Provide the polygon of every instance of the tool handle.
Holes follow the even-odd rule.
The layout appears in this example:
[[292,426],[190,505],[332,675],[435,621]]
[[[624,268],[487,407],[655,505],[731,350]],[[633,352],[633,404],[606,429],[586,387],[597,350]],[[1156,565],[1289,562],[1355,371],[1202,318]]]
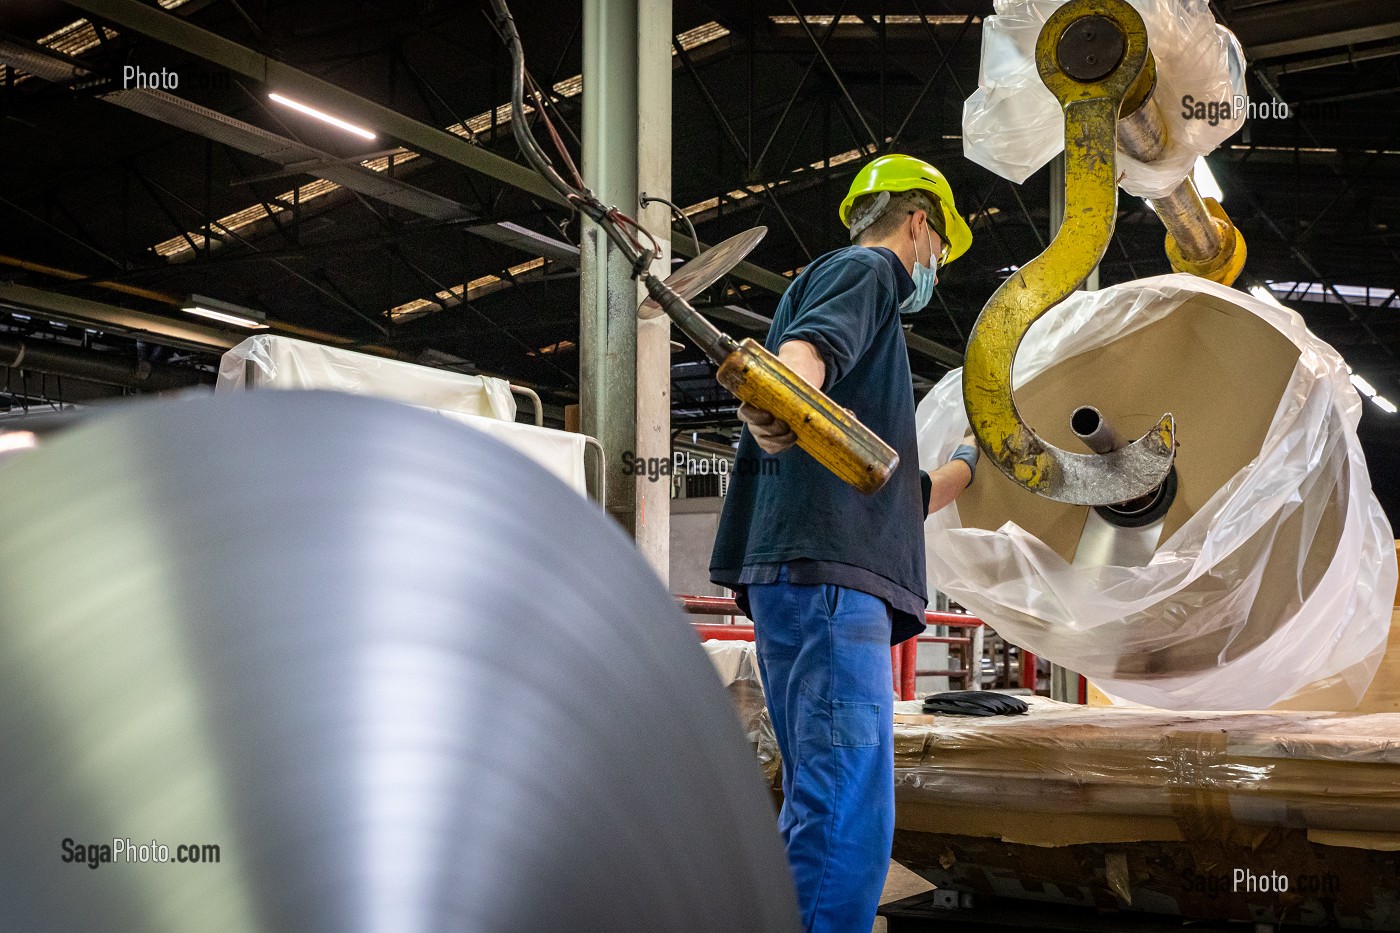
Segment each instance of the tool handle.
[[812,386],[761,345],[749,338],[742,341],[720,366],[717,376],[718,382],[740,399],[771,414],[789,425],[797,437],[797,445],[842,480],[865,494],[871,494],[883,487],[899,464],[899,454],[853,415]]

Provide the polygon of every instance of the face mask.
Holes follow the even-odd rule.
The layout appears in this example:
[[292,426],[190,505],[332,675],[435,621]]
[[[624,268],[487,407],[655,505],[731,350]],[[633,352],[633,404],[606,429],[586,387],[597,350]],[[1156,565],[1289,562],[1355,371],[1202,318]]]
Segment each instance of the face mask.
[[922,264],[918,258],[918,246],[916,240],[916,255],[912,273],[914,291],[900,304],[898,309],[901,314],[910,314],[922,310],[931,299],[933,290],[937,282],[937,259],[933,254],[930,234],[929,238],[929,265]]

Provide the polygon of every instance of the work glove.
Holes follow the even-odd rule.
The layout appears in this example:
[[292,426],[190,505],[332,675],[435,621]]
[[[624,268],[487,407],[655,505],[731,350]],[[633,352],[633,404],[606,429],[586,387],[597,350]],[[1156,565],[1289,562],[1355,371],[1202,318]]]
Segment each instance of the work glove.
[[964,691],[953,691],[930,695],[923,700],[923,712],[975,716],[1015,715],[1027,713],[1028,703],[1016,697],[991,691]]
[[797,437],[788,424],[769,413],[748,403],[742,403],[737,413],[740,420],[746,424],[760,447],[767,454],[776,455],[793,446],[797,442]]
[[959,446],[949,458],[950,463],[955,460],[960,460],[968,466],[970,474],[967,486],[970,485],[974,477],[979,454],[977,446],[970,444],[964,444]]

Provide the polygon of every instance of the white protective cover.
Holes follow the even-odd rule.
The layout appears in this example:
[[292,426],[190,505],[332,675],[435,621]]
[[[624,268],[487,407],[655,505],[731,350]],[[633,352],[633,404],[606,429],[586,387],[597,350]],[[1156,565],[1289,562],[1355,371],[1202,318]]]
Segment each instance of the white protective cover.
[[[1197,158],[1211,152],[1244,124],[1245,111],[1234,112],[1234,98],[1245,95],[1243,53],[1233,33],[1216,23],[1205,0],[1129,0],[1144,19],[1158,74],[1154,97],[1166,123],[1169,139],[1166,151],[1153,164],[1139,162],[1119,149],[1118,160],[1121,187],[1131,194],[1150,199],[1167,195],[1191,170]],[[1035,42],[1044,23],[1065,0],[995,0],[995,14],[984,21],[979,85],[965,103],[963,117],[964,152],[967,158],[1019,184],[1063,150],[1064,126],[1062,109],[1039,75],[1034,62]],[[1182,103],[1186,94],[1201,102],[1223,104],[1228,115],[1212,126],[1207,119],[1185,119]]]
[[586,495],[583,435],[515,423],[516,404],[506,379],[456,373],[273,335],[253,336],[223,354],[215,392],[239,391],[247,388],[249,364],[253,367],[253,389],[319,389],[386,398],[435,411],[496,437],[535,460],[581,494]]
[[215,392],[245,389],[249,361],[255,365],[254,388],[295,389],[320,389],[385,398],[440,411],[459,413],[514,422],[517,408],[507,381],[492,377],[462,374],[274,335],[259,335],[247,339],[223,354]]
[[544,467],[582,496],[588,495],[584,463],[586,440],[583,434],[447,411],[440,411],[446,416],[492,436],[516,449]]
[[[1107,344],[1165,317],[1199,292],[1217,296],[1253,313],[1288,338],[1301,352],[1258,454],[1159,547],[1148,565],[1075,567],[1011,521],[995,531],[961,527],[956,502],[925,522],[929,583],[973,611],[1011,642],[1089,677],[1112,696],[1166,709],[1263,709],[1312,683],[1332,676],[1359,698],[1372,678],[1386,644],[1397,578],[1394,533],[1373,492],[1356,430],[1362,407],[1342,358],[1288,309],[1196,277],[1180,274],[1135,281],[1095,292],[1078,292],[1048,313],[1028,334],[1017,355],[1013,383],[1019,387],[1054,363]],[[1340,537],[1330,562],[1311,593],[1300,594],[1263,644],[1239,653],[1227,648],[1237,635],[1245,639],[1250,609],[1278,535],[1299,509],[1305,520],[1288,525],[1309,537],[1340,482],[1347,493]],[[924,470],[944,463],[969,431],[958,368],[948,373],[917,407],[919,453]],[[1120,659],[1221,632],[1228,633],[1218,666],[1188,673],[1166,672],[1139,678],[1118,676]],[[979,469],[997,469],[984,456]]]

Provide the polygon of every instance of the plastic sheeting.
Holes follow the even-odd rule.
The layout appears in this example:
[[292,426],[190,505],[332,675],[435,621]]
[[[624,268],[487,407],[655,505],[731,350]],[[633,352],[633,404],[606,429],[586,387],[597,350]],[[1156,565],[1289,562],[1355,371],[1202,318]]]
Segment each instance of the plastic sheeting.
[[258,335],[249,338],[223,354],[215,391],[242,390],[251,378],[253,388],[320,389],[385,398],[444,412],[452,412],[514,422],[517,408],[507,381],[498,378],[456,373],[273,335]]
[[[1169,193],[1191,170],[1197,157],[1210,153],[1244,124],[1245,111],[1235,112],[1235,98],[1246,96],[1243,53],[1233,34],[1216,23],[1205,0],[1129,0],[1144,19],[1158,75],[1154,97],[1166,123],[1169,139],[1166,151],[1153,164],[1141,163],[1119,150],[1120,185],[1130,193],[1148,199]],[[1037,72],[1034,59],[1035,44],[1042,26],[1063,0],[995,0],[995,14],[984,21],[979,85],[965,103],[963,117],[964,152],[967,158],[1019,184],[1063,150],[1064,126],[1062,109]],[[1196,102],[1207,105],[1198,119]]]
[[767,711],[761,677],[758,668],[755,644],[747,641],[707,640],[702,644],[715,668],[721,682],[729,694],[745,734],[752,746],[766,779],[772,784],[777,784],[780,765],[780,755],[774,731]]
[[[1305,827],[1310,831],[1399,835],[1400,747],[1394,742],[1400,714],[1348,715],[1299,712],[1208,713],[1086,707],[1030,697],[1030,713],[1017,717],[897,716],[895,728],[896,794],[900,828],[947,833],[989,834],[1037,845],[1062,845],[1133,839],[1193,839],[1218,841],[1228,825]],[[980,826],[963,826],[959,814],[969,814]],[[917,704],[901,703],[895,711],[918,712]]]
[[246,340],[223,354],[215,392],[239,391],[249,387],[279,389],[318,389],[385,398],[435,411],[492,436],[526,454],[580,494],[587,495],[584,461],[586,440],[583,435],[515,423],[516,405],[506,379],[450,372],[272,335],[257,335]]
[[[1041,846],[1149,839],[1218,838],[1222,815],[1237,825],[1270,828],[1286,824],[1346,846],[1393,845],[1400,836],[1400,746],[1393,740],[1400,727],[1400,713],[1352,714],[1275,711],[1214,712],[1092,707],[1027,696],[1027,715],[987,717],[925,714],[919,701],[895,702],[894,747],[898,829],[956,835],[986,835]],[[753,642],[711,640],[703,643],[768,779],[776,779],[780,756],[766,710]]]
[[[1129,283],[1097,292],[1079,292],[1049,313],[1027,336],[1016,359],[1015,382],[1019,387],[1057,362],[1100,348],[1172,314],[1197,295],[1230,302],[1277,329],[1300,353],[1257,453],[1159,546],[1146,566],[1075,566],[1013,521],[994,531],[962,527],[956,503],[930,517],[925,524],[930,584],[966,606],[1012,642],[1085,675],[1111,694],[1151,706],[1172,709],[1261,709],[1320,679],[1332,678],[1358,699],[1371,679],[1385,647],[1397,577],[1393,533],[1373,493],[1356,431],[1362,405],[1339,354],[1308,331],[1301,317],[1286,309],[1192,276],[1172,275]],[[927,469],[945,461],[968,431],[959,369],[951,371],[922,401],[918,409],[919,459]],[[1133,674],[1133,659],[1208,645],[1210,664],[1187,670],[1141,668]],[[1251,613],[1263,586],[1269,587],[1267,629]],[[1249,366],[1248,348],[1241,348],[1232,365]],[[1325,525],[1336,542],[1321,537]]]

